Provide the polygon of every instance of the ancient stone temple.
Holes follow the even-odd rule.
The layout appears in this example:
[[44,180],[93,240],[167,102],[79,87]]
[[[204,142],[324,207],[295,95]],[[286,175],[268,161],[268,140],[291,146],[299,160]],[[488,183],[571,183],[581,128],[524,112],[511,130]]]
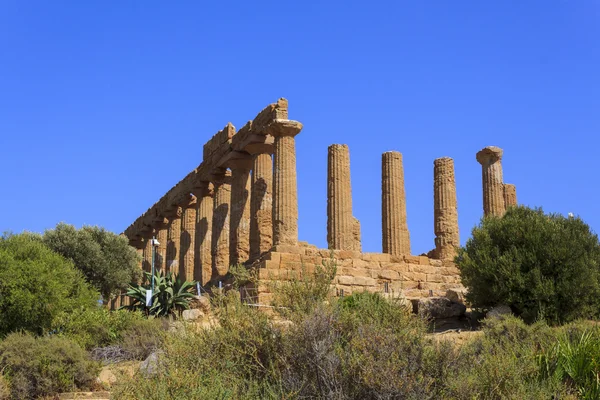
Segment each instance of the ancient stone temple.
[[[352,203],[350,153],[348,146],[341,144],[331,145],[328,150],[328,165],[324,181],[327,185],[327,250],[298,241],[298,206],[296,152],[295,142],[303,127],[302,123],[288,118],[288,101],[280,98],[276,103],[270,104],[238,131],[230,122],[203,145],[203,161],[172,188],[123,232],[143,256],[142,269],[149,271],[153,257],[156,270],[176,272],[207,287],[231,280],[230,265],[242,264],[252,271],[257,280],[241,288],[243,297],[249,301],[266,304],[271,300],[270,283],[285,281],[302,274],[313,273],[318,266],[335,265],[336,275],[331,288],[341,295],[359,291],[401,293],[408,297],[443,295],[448,289],[461,288],[458,271],[453,261],[459,242],[457,202],[454,161],[446,156],[433,161],[433,186],[434,198],[433,223],[436,247],[426,255],[412,255],[406,208],[405,174],[401,152],[393,151],[382,154],[381,187],[382,253],[362,253],[360,224],[353,214]],[[501,164],[502,150],[497,147],[487,147],[477,153],[477,161],[482,165],[483,205],[485,215],[501,216],[507,208],[516,205],[516,190],[514,185],[504,184]],[[158,239],[159,245],[153,248],[150,242],[153,237]]]

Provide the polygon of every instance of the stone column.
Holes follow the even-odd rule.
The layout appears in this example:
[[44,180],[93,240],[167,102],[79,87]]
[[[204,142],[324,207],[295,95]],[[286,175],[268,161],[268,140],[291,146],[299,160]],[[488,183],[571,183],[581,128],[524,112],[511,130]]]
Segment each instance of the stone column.
[[273,158],[272,160],[273,145],[262,144],[246,148],[253,156],[251,196],[250,215],[250,259],[255,260],[262,254],[269,251],[273,245],[273,227],[272,222],[273,202],[272,197],[273,175]]
[[410,238],[407,224],[406,203],[402,157],[401,153],[392,151],[383,153],[382,158],[382,232],[383,252],[395,255],[410,255]]
[[189,281],[194,280],[195,243],[196,217],[196,197],[194,196],[187,202],[183,208],[182,225],[180,244],[181,244],[180,259],[180,275]]
[[459,235],[457,204],[454,163],[452,158],[445,157],[434,160],[434,225],[436,253],[436,257],[440,259],[453,259],[460,244]]
[[504,184],[504,196],[505,208],[511,207],[513,206],[517,206],[517,202],[516,187],[514,184]]
[[273,197],[273,244],[297,246],[298,242],[298,209],[295,140],[295,136],[302,130],[302,124],[296,121],[288,120],[275,120],[269,127],[268,133],[275,137],[275,143],[273,181],[274,192]]
[[182,207],[177,206],[168,216],[169,220],[167,239],[166,271],[168,272],[179,273],[179,268],[180,244],[182,212]]
[[231,174],[229,170],[216,175],[213,181],[215,194],[214,195],[214,200],[212,230],[212,277],[218,279],[224,277],[227,273],[229,269],[229,236],[230,214],[231,186]]
[[169,220],[163,217],[158,220],[155,224],[155,235],[159,243],[156,249],[155,258],[155,271],[159,271],[166,272],[167,249],[168,233],[168,228]]
[[503,153],[502,149],[494,146],[488,146],[478,152],[476,156],[477,161],[482,165],[483,206],[484,210],[484,216],[502,216],[505,211],[504,188],[501,161]]
[[194,193],[198,198],[197,205],[197,214],[195,234],[196,235],[194,244],[195,250],[194,275],[194,279],[205,285],[212,278],[212,249],[211,245],[212,241],[212,228],[214,203],[213,199],[214,191],[213,185],[209,183],[206,188],[200,190]]
[[327,174],[328,180],[327,185],[327,239],[329,248],[337,250],[346,250],[361,251],[360,232],[360,225],[357,219],[352,216],[352,198],[351,187],[349,150],[347,145],[334,144],[328,147],[328,169]]
[[151,241],[152,237],[148,238],[145,238],[144,241],[143,258],[142,267],[143,271],[150,272],[151,272],[152,255],[153,247]]
[[250,201],[251,179],[252,158],[248,157],[229,161],[229,165],[232,174],[231,185],[231,205],[230,228],[230,256],[229,265],[235,265],[246,262],[249,257],[250,243]]

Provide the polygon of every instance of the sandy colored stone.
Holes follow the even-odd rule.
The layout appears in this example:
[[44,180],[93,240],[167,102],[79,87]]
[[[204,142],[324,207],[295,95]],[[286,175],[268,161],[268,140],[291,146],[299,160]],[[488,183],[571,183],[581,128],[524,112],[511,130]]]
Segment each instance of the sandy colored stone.
[[179,265],[178,258],[180,254],[180,247],[181,227],[183,211],[181,207],[176,207],[173,211],[171,215],[168,216],[169,221],[167,233],[166,263],[166,271],[171,272],[178,273]]
[[298,208],[295,140],[294,136],[298,134],[302,128],[302,124],[296,121],[282,120],[275,120],[280,121],[271,126],[269,133],[275,137],[274,167],[273,176],[273,245],[298,245]]
[[272,220],[273,208],[273,160],[271,154],[273,147],[269,146],[262,149],[267,152],[259,153],[254,155],[252,177],[251,209],[250,241],[250,258],[255,259],[267,252],[273,247],[273,224]]
[[335,144],[328,147],[327,192],[327,239],[329,248],[339,250],[352,250],[361,251],[360,234],[360,225],[357,219],[352,216],[352,198],[351,187],[349,150],[347,145]]
[[194,263],[194,279],[204,285],[210,281],[212,277],[212,229],[214,205],[214,189],[212,184],[208,184],[205,190],[198,193],[199,198],[197,204],[196,222],[194,248],[194,254],[195,258]]
[[517,201],[516,186],[513,184],[504,184],[504,196],[505,206],[506,208],[518,205]]
[[214,182],[214,201],[212,231],[212,279],[219,279],[224,277],[227,273],[229,269],[229,235],[231,190],[231,174],[228,172],[221,174]]
[[477,161],[482,165],[483,206],[485,216],[502,216],[505,211],[504,188],[501,160],[504,152],[499,147],[493,146],[488,146],[478,152],[476,156]]
[[247,261],[249,257],[250,243],[250,203],[251,177],[250,173],[252,165],[252,159],[250,158],[240,159],[230,162],[231,172],[232,172],[231,187],[230,237],[229,262],[230,265],[235,265],[243,263]]
[[147,272],[151,272],[152,255],[153,249],[151,238],[144,238],[143,243],[144,241],[144,246],[142,256],[142,270]]
[[406,200],[404,184],[404,175],[402,159],[402,154],[398,152],[387,152],[382,154],[382,232],[383,252],[394,255],[405,254],[410,254],[410,238],[407,224],[406,207]]
[[442,259],[453,259],[456,253],[456,249],[460,246],[457,205],[456,188],[454,166],[454,162],[452,158],[445,157],[434,160],[434,232],[436,236],[435,241],[436,250],[434,251],[436,257]]
[[195,240],[196,236],[195,232],[196,228],[197,210],[196,202],[195,201],[183,210],[182,229],[180,243],[181,250],[180,263],[180,274],[184,274],[186,280],[190,281],[194,280],[195,245]]

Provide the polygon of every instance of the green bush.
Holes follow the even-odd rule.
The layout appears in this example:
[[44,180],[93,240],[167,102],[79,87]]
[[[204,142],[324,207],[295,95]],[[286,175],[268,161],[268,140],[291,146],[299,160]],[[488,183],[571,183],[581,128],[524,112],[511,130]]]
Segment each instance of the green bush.
[[82,274],[74,268],[71,263],[45,246],[37,235],[25,233],[17,235],[5,235],[0,238],[0,322],[0,337],[17,330],[25,330],[38,334],[42,334],[51,329],[57,317],[63,313],[97,306],[99,295],[85,280]]
[[91,388],[95,382],[99,369],[99,365],[89,359],[88,354],[75,343],[65,338],[55,337],[41,337],[37,338],[29,334],[14,333],[7,336],[0,344],[0,370],[8,381],[12,399],[34,399],[43,396],[50,396],[62,392]]
[[557,214],[544,214],[540,208],[535,210],[524,207],[510,207],[502,218],[492,217],[484,218],[479,226],[473,229],[472,234],[465,247],[459,250],[456,262],[460,270],[462,282],[468,289],[467,299],[474,307],[486,309],[501,304],[509,305],[515,313],[528,322],[545,319],[552,324],[564,323],[580,318],[592,318],[600,315],[600,246],[597,235],[580,218],[566,218]]
[[141,276],[141,259],[134,248],[130,246],[127,238],[96,226],[85,226],[78,230],[73,226],[59,222],[55,229],[46,231],[43,236],[44,243],[53,250],[68,259],[72,260],[76,268],[82,272],[86,278],[102,295],[106,301],[127,288],[130,283],[138,281]]
[[165,340],[168,327],[168,320],[159,318],[151,318],[147,319],[132,319],[129,324],[121,333],[121,337],[118,343],[129,359],[140,360],[144,360],[152,353],[157,350],[162,349]]

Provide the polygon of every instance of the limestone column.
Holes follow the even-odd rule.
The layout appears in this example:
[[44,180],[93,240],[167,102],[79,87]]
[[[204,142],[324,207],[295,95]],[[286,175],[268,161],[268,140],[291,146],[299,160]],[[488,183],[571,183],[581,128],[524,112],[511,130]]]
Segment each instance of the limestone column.
[[453,259],[460,244],[459,235],[457,204],[455,176],[453,158],[445,157],[434,160],[434,227],[436,252],[436,256],[440,259]]
[[477,161],[482,165],[483,206],[484,210],[484,216],[502,216],[505,211],[504,188],[501,161],[503,153],[502,149],[494,146],[488,146],[478,152],[476,156]]
[[213,185],[209,183],[206,188],[200,190],[194,194],[198,197],[197,206],[197,215],[195,232],[194,253],[195,257],[194,266],[194,279],[205,285],[212,278],[212,228],[214,203],[213,199],[214,191]]
[[159,244],[156,248],[155,259],[155,271],[159,271],[166,272],[167,249],[168,233],[168,227],[169,221],[167,218],[161,217],[155,224],[154,230],[156,238]]
[[251,157],[229,161],[232,175],[231,184],[231,205],[230,228],[230,256],[229,265],[235,265],[246,262],[249,257],[250,243],[250,203],[251,177],[250,173],[253,163]]
[[181,244],[180,259],[180,275],[189,281],[194,280],[194,272],[195,250],[194,241],[195,243],[196,217],[196,197],[192,197],[189,202],[186,203],[183,209],[182,224],[180,244]]
[[274,159],[273,184],[274,189],[273,196],[273,245],[289,245],[296,246],[298,242],[298,209],[295,143],[295,136],[302,130],[302,124],[296,121],[288,120],[276,120],[270,125],[268,133],[275,137],[274,148],[275,146]]
[[230,171],[225,171],[214,177],[214,200],[212,230],[212,277],[218,279],[224,277],[227,273],[229,269],[229,236],[230,214],[231,186],[231,175]]
[[151,237],[149,238],[145,238],[144,241],[143,258],[142,267],[143,271],[147,272],[151,272],[152,254],[153,249]]
[[382,232],[383,252],[395,255],[410,254],[410,238],[407,224],[406,203],[402,157],[401,153],[392,151],[383,153],[382,158]]
[[273,245],[273,228],[272,223],[273,201],[272,197],[273,175],[273,161],[272,157],[273,145],[261,144],[263,145],[246,148],[253,156],[251,196],[250,213],[250,259],[253,260],[258,258],[262,254],[269,251]]
[[358,220],[352,216],[352,203],[349,150],[347,145],[334,144],[328,147],[328,151],[327,214],[328,218],[327,225],[327,239],[329,248],[339,250],[350,250],[361,251],[360,237],[355,239],[356,230],[358,226],[358,233],[360,236],[360,226]]
[[179,264],[180,248],[181,224],[183,211],[181,207],[177,206],[168,217],[169,221],[167,239],[166,271],[168,272],[179,273]]
[[516,187],[514,184],[504,184],[504,198],[505,206],[506,208],[514,206],[517,206],[517,202]]

